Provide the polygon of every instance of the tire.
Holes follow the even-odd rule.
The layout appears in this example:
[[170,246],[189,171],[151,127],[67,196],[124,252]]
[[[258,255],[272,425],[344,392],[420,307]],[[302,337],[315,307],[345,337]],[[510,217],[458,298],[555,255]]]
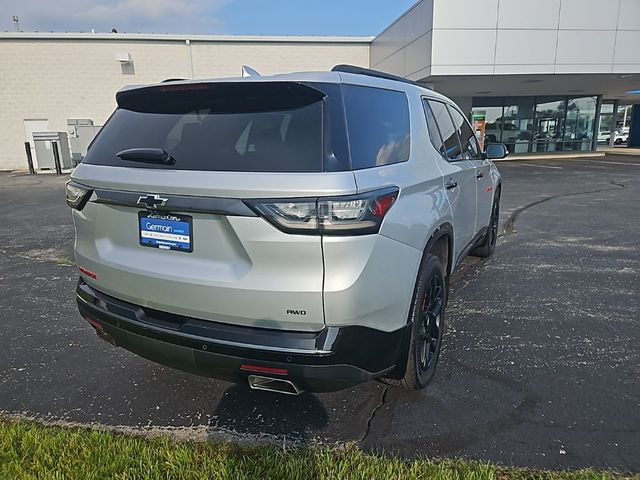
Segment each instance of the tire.
[[490,219],[487,232],[483,238],[482,242],[470,252],[470,255],[480,257],[490,257],[494,252],[498,234],[499,218],[500,196],[500,191],[498,190],[493,201]]
[[438,257],[429,253],[423,259],[418,275],[413,299],[410,311],[411,335],[405,372],[403,378],[399,379],[383,378],[382,382],[391,385],[398,386],[411,390],[421,390],[431,381],[434,376],[439,357],[442,339],[445,312],[448,290],[444,268]]
[[615,138],[614,144],[617,145],[621,145],[623,143],[623,139],[621,138],[617,138],[616,140]]

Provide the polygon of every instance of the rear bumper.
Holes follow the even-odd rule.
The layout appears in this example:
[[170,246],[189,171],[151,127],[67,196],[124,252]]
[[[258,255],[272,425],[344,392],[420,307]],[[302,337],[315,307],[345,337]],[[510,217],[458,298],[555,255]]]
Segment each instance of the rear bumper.
[[393,370],[407,341],[409,330],[404,328],[389,333],[361,326],[327,327],[318,332],[299,332],[267,329],[232,325],[162,312],[115,299],[96,290],[80,279],[77,289],[77,301],[80,312],[96,329],[99,335],[117,345],[158,363],[199,375],[235,382],[243,382],[251,374],[266,368],[268,372],[278,369],[279,373],[258,373],[265,376],[290,380],[304,391],[320,392],[340,390],[380,376]]

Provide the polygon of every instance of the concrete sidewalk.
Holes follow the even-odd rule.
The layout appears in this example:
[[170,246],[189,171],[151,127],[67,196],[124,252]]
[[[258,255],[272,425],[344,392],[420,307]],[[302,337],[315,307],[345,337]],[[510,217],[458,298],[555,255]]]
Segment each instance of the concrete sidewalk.
[[603,153],[607,155],[615,155],[636,156],[640,156],[640,148],[634,147],[619,147],[617,148],[607,148],[599,149],[597,153]]
[[526,160],[552,160],[575,159],[584,158],[603,157],[607,155],[640,156],[640,148],[617,147],[619,148],[603,148],[596,151],[580,152],[553,152],[541,154],[511,154],[507,157],[505,159],[497,160],[497,162]]

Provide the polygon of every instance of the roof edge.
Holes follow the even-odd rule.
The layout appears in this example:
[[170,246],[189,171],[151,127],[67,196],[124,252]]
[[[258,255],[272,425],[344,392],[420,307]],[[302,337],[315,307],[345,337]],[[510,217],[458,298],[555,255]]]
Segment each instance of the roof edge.
[[291,43],[363,43],[370,44],[375,37],[371,36],[331,36],[255,35],[206,35],[139,33],[101,33],[79,32],[0,32],[0,40],[25,40],[32,39],[45,40],[96,40],[103,41],[107,40],[114,41],[165,41],[220,42]]

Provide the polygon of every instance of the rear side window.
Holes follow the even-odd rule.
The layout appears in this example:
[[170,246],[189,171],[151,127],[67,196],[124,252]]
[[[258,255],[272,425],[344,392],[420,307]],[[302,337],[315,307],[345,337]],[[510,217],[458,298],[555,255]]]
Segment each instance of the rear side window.
[[445,151],[444,156],[450,160],[457,160],[462,158],[460,144],[455,126],[445,104],[438,101],[429,100],[428,102],[435,121],[439,128]]
[[480,150],[477,143],[476,136],[466,120],[458,110],[452,107],[448,107],[457,130],[460,140],[463,158],[468,159],[476,159],[480,157]]
[[[296,83],[274,82],[270,83],[224,83],[169,85],[122,92],[118,96],[118,108],[96,138],[83,161],[89,164],[147,168],[165,168],[179,170],[276,172],[319,172],[323,170],[325,150],[323,131],[324,93],[309,86]],[[133,148],[162,148],[176,160],[174,166],[120,159],[117,152]],[[343,160],[348,166],[348,157]]]
[[424,100],[423,103],[427,120],[428,131],[431,141],[434,146],[441,154],[441,155],[446,156],[446,150],[439,131],[439,128],[434,117],[433,111],[431,109],[427,100]]
[[403,92],[351,85],[343,85],[343,95],[345,108],[352,169],[361,169],[407,161],[410,154],[410,120],[407,96]]

